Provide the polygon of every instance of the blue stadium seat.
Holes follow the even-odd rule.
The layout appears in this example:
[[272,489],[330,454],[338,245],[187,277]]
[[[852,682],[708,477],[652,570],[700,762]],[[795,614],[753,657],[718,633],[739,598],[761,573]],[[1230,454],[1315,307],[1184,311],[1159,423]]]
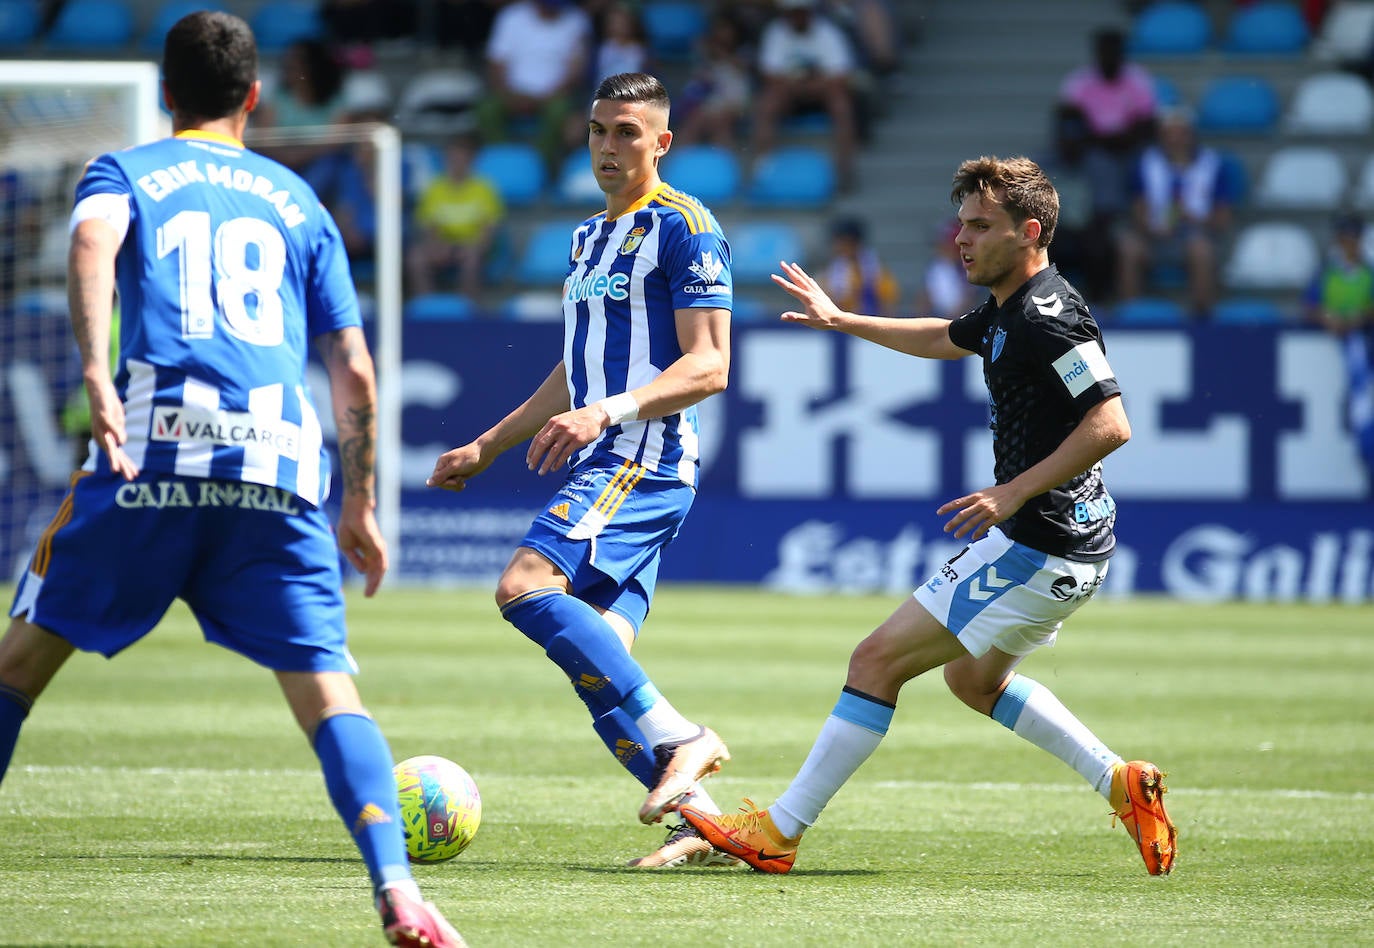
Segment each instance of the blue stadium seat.
[[1150,4],[1138,14],[1132,24],[1128,40],[1128,48],[1132,54],[1139,56],[1180,56],[1194,54],[1204,51],[1212,40],[1212,26],[1207,13],[1199,3],[1176,0]]
[[592,170],[588,154],[585,149],[576,149],[562,161],[554,187],[554,196],[561,204],[585,207],[592,211],[599,210],[604,202],[604,196]]
[[651,0],[642,7],[642,16],[650,49],[656,57],[670,61],[682,62],[689,58],[699,37],[703,35],[708,25],[707,16],[702,3],[689,0]]
[[1212,313],[1212,321],[1218,324],[1237,325],[1277,325],[1286,322],[1286,317],[1281,307],[1275,301],[1262,297],[1233,297],[1220,300],[1215,306]]
[[763,157],[755,167],[748,193],[748,200],[756,205],[817,208],[824,205],[834,197],[836,188],[836,173],[830,154],[812,146],[796,145],[778,149]]
[[521,284],[542,289],[557,289],[568,272],[568,262],[573,232],[579,222],[546,221],[535,226],[528,236],[516,267],[515,278]]
[[472,319],[475,314],[475,306],[469,298],[463,295],[447,293],[433,293],[415,297],[405,303],[403,310],[403,317],[408,320],[425,321],[447,321]]
[[498,142],[483,146],[474,160],[473,171],[491,181],[508,207],[524,207],[536,203],[542,196],[546,183],[546,170],[539,152],[531,145],[514,142]]
[[1310,36],[1308,26],[1296,4],[1279,0],[1263,0],[1259,3],[1235,9],[1222,48],[1228,53],[1284,56],[1300,54],[1306,49]]
[[1185,312],[1180,304],[1167,298],[1142,297],[1121,302],[1114,309],[1114,323],[1124,326],[1176,326],[1185,324]]
[[316,4],[305,0],[269,0],[256,9],[249,21],[261,52],[278,53],[296,41],[304,39],[318,39],[324,35],[325,29]]
[[9,48],[21,47],[30,43],[38,36],[40,17],[37,0],[0,0],[0,47]]
[[62,7],[45,40],[49,48],[63,50],[83,50],[116,49],[127,45],[133,36],[135,25],[133,13],[129,6],[121,0],[70,0]]
[[733,151],[713,145],[691,145],[670,150],[663,163],[662,176],[671,186],[696,197],[709,206],[724,204],[734,201],[740,193],[742,174],[738,159]]
[[769,275],[779,272],[779,261],[800,262],[804,253],[804,243],[798,230],[786,222],[756,220],[739,223],[730,229],[727,235],[731,249],[732,273],[736,285],[772,285]]
[[1156,101],[1161,108],[1169,108],[1184,105],[1184,98],[1177,84],[1172,80],[1164,76],[1156,75],[1152,77]]
[[1274,130],[1279,114],[1279,97],[1272,84],[1266,78],[1259,76],[1224,76],[1211,79],[1203,89],[1198,100],[1196,126],[1199,131],[1210,133],[1264,134]]
[[211,2],[198,2],[198,0],[168,0],[156,9],[141,42],[142,49],[149,51],[160,51],[163,47],[166,35],[172,26],[186,15],[201,10],[225,10],[225,5]]

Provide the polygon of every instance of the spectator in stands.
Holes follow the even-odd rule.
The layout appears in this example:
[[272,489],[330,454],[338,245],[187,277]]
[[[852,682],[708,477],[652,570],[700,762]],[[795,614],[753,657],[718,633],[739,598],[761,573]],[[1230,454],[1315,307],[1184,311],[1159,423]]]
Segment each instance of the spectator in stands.
[[450,274],[456,274],[456,291],[474,301],[482,292],[486,261],[504,216],[504,208],[499,194],[491,182],[472,170],[479,143],[474,136],[458,136],[446,145],[444,170],[427,184],[418,197],[413,217],[417,232],[407,250],[406,261],[409,294],[422,295],[434,292]]
[[1131,222],[1118,233],[1118,286],[1122,300],[1142,294],[1149,266],[1163,262],[1178,264],[1186,270],[1188,299],[1195,318],[1209,315],[1217,293],[1218,245],[1231,226],[1236,189],[1233,171],[1218,150],[1198,144],[1189,109],[1175,106],[1160,118],[1158,142],[1145,150],[1137,161],[1131,186],[1133,201]]
[[900,64],[901,44],[901,32],[889,0],[826,0],[824,10],[848,35],[863,69],[878,78],[886,77],[896,70]]
[[[342,96],[346,71],[329,46],[317,39],[301,39],[292,43],[283,51],[275,77],[271,83],[264,81],[263,102],[254,114],[254,127],[275,128],[321,127],[335,124],[344,118],[345,104]],[[334,150],[331,146],[306,145],[264,147],[264,153],[302,174],[308,165]]]
[[1334,336],[1340,345],[1347,376],[1347,417],[1369,472],[1374,477],[1374,325],[1374,270],[1366,260],[1362,248],[1365,223],[1358,215],[1344,214],[1335,221],[1333,246],[1326,262],[1306,294],[1306,309],[1309,319]]
[[607,5],[599,19],[600,31],[596,46],[592,79],[593,90],[605,78],[614,74],[649,71],[650,49],[642,15],[636,7],[625,1]]
[[695,67],[685,85],[677,110],[681,116],[675,141],[681,144],[707,143],[730,149],[738,147],[737,135],[748,109],[752,84],[750,64],[735,18],[719,12],[712,18],[704,35],[700,38],[693,60]]
[[764,29],[760,43],[757,62],[761,87],[753,117],[753,149],[756,156],[766,154],[773,148],[781,121],[798,110],[822,109],[830,116],[834,158],[841,191],[849,190],[854,184],[854,162],[859,141],[854,92],[855,62],[848,38],[836,24],[817,10],[818,0],[776,0],[779,13]]
[[847,216],[835,220],[830,229],[832,257],[820,281],[825,290],[842,310],[885,316],[895,316],[900,297],[900,288],[895,278],[867,241],[867,227],[858,217]]
[[981,299],[969,282],[956,241],[960,226],[957,219],[940,223],[935,232],[931,257],[924,269],[915,302],[915,315],[956,318],[970,311]]
[[1153,135],[1157,104],[1153,79],[1143,67],[1126,61],[1125,38],[1120,30],[1106,29],[1093,34],[1094,61],[1069,73],[1061,85],[1056,113],[1059,135],[1082,139],[1083,161],[1092,189],[1095,216],[1114,216],[1127,209],[1127,184],[1136,156]]
[[585,134],[585,121],[573,122],[576,95],[580,97],[590,63],[592,34],[590,18],[570,0],[515,0],[498,11],[486,49],[488,92],[478,106],[479,129],[487,142],[509,139],[513,120],[533,121],[536,144],[552,171],[557,168],[567,147]]

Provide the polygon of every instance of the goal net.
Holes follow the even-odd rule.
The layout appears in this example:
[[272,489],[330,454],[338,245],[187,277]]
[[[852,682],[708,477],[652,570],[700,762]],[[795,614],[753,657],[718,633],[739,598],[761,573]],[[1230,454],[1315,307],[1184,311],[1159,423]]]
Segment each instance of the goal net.
[[[75,184],[89,158],[170,134],[170,121],[161,108],[158,67],[146,62],[0,61],[0,571],[0,582],[17,580],[37,539],[57,509],[72,474],[85,455],[85,400],[69,320],[65,286],[67,227]],[[293,130],[290,138],[249,135],[250,146],[267,152],[292,145],[370,149],[376,222],[375,249],[367,277],[365,314],[377,361],[379,382],[378,516],[398,561],[400,421],[400,142],[395,130],[382,124],[337,129]],[[327,375],[316,369],[310,383],[324,422],[330,421]]]

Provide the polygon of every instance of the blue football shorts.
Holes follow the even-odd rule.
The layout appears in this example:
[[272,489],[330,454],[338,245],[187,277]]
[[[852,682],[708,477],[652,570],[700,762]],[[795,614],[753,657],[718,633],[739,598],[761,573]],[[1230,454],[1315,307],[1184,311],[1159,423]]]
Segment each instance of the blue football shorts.
[[992,646],[1012,655],[1026,655],[1043,645],[1053,645],[1064,620],[1095,593],[1107,575],[1108,561],[1078,562],[1043,553],[1011,540],[995,526],[981,539],[968,545],[912,594],[917,601],[954,635],[972,656],[981,658]]
[[152,631],[176,597],[188,603],[206,638],[275,671],[357,671],[347,649],[339,554],[327,515],[289,492],[263,485],[144,472],[132,483],[112,474],[78,473],[52,522],[41,536],[9,611],[65,639],[77,648],[111,657]]
[[591,604],[625,617],[638,632],[649,610],[655,587],[662,550],[677,534],[694,500],[696,490],[676,477],[656,473],[635,462],[607,454],[598,454],[579,465],[532,523],[521,544],[542,554],[568,577],[573,594]]

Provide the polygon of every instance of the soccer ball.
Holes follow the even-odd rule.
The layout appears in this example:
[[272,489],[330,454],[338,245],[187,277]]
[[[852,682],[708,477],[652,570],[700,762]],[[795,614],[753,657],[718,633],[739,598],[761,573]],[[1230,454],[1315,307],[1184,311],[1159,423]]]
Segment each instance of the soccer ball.
[[409,758],[395,765],[394,770],[408,855],[412,862],[435,863],[453,858],[465,849],[475,836],[481,820],[481,800],[477,786],[469,774],[459,765],[442,757],[428,755]]

